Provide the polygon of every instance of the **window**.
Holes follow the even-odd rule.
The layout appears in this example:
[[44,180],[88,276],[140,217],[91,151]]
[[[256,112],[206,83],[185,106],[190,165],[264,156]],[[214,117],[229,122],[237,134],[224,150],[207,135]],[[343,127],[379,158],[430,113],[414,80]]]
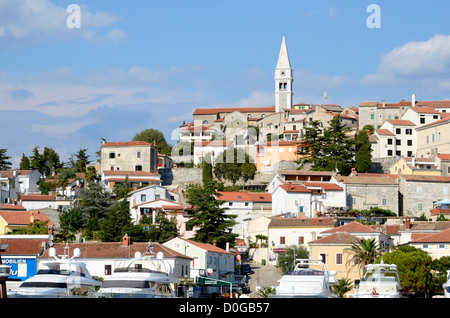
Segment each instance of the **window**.
[[371,120],[374,120],[374,114],[371,114]]
[[399,156],[401,156],[401,151],[396,151],[396,155]]
[[408,146],[412,146],[412,140],[407,140],[407,144]]
[[412,151],[407,151],[407,157],[412,157]]
[[245,205],[246,207],[250,205],[249,204],[248,202],[245,202]]
[[141,158],[141,153],[139,150],[137,153],[136,151],[136,156],[137,158]]
[[401,145],[401,140],[399,139],[396,140],[396,145],[399,146]]
[[405,131],[406,135],[412,135],[412,129],[405,129]]
[[438,119],[438,115],[433,115],[433,119]]
[[382,198],[382,204],[384,207],[387,203],[387,199],[386,198]]
[[417,190],[416,188],[417,194],[422,194],[423,193],[423,189],[422,186],[417,186]]
[[401,134],[401,129],[400,128],[396,128],[396,134]]
[[326,254],[324,253],[320,253],[319,255],[319,259],[322,258],[322,261],[325,265],[326,263]]
[[135,171],[142,171],[142,166],[140,165],[136,165],[135,167]]
[[112,273],[112,266],[110,265],[105,265],[104,270],[104,274],[107,275],[111,275]]
[[392,150],[388,150],[387,154],[388,152],[388,156],[392,156],[393,155],[393,151]]
[[209,121],[207,120],[205,120],[201,123],[204,125],[209,125]]
[[439,244],[438,247],[438,249],[446,249],[446,245],[442,244]]
[[115,154],[116,153],[113,152],[109,153],[109,157],[110,159],[114,159],[115,158]]
[[144,201],[145,203],[146,199],[146,195],[145,194],[141,194],[141,199],[140,197],[141,201]]
[[418,203],[417,205],[417,209],[420,210],[422,210],[422,203]]
[[429,137],[427,134],[426,139],[426,143],[429,144]]
[[424,115],[421,115],[420,122],[420,124],[425,124],[425,117],[421,117]]
[[336,264],[340,264],[339,265],[343,264],[343,254],[341,253],[337,253],[336,256]]
[[393,141],[390,137],[388,140],[387,138],[387,143],[388,145],[392,145],[393,143]]
[[298,238],[298,244],[304,244],[304,237],[300,236]]
[[285,237],[280,237],[280,244],[285,244]]
[[233,205],[233,202],[229,202],[228,205],[231,206]]

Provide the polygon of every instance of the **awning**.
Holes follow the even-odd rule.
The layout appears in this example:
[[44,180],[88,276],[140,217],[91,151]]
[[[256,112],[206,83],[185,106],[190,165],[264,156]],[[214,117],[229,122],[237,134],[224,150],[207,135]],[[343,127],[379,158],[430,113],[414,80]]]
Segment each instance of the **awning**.
[[215,279],[207,277],[199,277],[199,283],[200,285],[211,286],[217,286],[230,287],[230,285],[232,286],[236,286],[238,285],[234,282],[232,282],[221,280]]
[[285,252],[285,248],[274,248],[273,251],[275,253],[284,253]]

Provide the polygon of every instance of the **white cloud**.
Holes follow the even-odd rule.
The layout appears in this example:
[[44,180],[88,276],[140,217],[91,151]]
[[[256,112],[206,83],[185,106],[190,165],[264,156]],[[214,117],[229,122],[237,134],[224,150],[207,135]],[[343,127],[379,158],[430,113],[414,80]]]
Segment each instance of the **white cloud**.
[[450,80],[448,76],[450,69],[450,35],[437,35],[426,41],[415,41],[407,43],[397,48],[382,56],[376,72],[362,77],[361,84],[370,85],[394,86],[402,84],[410,84],[419,85],[423,88],[432,89],[448,89]]
[[124,31],[117,29],[112,30],[105,38],[96,35],[98,28],[109,26],[121,19],[104,12],[90,12],[86,6],[80,6],[80,28],[69,28],[67,24],[67,20],[72,13],[66,11],[67,7],[60,7],[52,3],[48,0],[0,0],[0,49],[18,44],[23,44],[34,43],[48,40],[57,39],[64,40],[76,38],[80,38],[88,40],[100,40],[98,41],[123,39],[127,36]]

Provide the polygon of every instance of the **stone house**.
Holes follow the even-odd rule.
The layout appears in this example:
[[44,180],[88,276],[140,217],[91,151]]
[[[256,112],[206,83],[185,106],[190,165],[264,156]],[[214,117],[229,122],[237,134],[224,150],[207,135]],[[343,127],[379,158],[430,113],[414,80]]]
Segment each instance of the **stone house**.
[[337,175],[333,177],[340,185],[345,185],[347,200],[346,204],[349,209],[360,210],[365,210],[373,207],[377,207],[389,210],[397,214],[399,213],[399,204],[398,185],[395,176],[391,176],[386,174],[381,174],[360,173],[356,174],[352,174],[349,176],[345,176]]
[[158,150],[155,144],[151,144],[141,141],[130,141],[128,142],[103,142],[101,146],[101,152],[100,171],[141,171],[154,173],[157,171],[158,157]]
[[436,156],[436,163],[439,168],[440,168],[442,177],[443,176],[450,176],[450,153],[441,153]]
[[434,202],[444,199],[450,199],[450,177],[446,176],[409,175],[398,175],[399,203],[399,214],[404,216],[417,217],[424,215],[427,219],[431,218],[431,212],[434,207]]

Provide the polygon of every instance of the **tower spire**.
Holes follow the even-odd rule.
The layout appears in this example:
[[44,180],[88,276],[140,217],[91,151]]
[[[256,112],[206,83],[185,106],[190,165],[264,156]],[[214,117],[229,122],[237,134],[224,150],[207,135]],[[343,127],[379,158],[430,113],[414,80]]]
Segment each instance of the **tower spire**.
[[285,37],[283,34],[282,42],[280,50],[279,55],[277,66],[276,68],[278,69],[282,68],[289,69],[291,68],[288,53],[285,38]]
[[280,112],[284,109],[292,109],[292,81],[293,83],[292,71],[289,59],[285,37],[283,34],[282,41],[277,64],[275,71],[275,102],[276,112]]

